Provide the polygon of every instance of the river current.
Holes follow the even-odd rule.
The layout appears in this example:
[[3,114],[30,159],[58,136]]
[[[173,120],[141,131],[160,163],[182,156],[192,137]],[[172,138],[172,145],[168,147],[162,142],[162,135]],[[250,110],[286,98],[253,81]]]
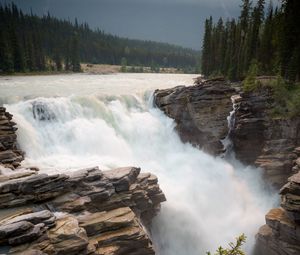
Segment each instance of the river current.
[[225,245],[244,232],[247,237],[246,250],[250,255],[254,244],[254,237],[260,226],[264,224],[264,215],[276,202],[272,193],[268,191],[260,176],[261,170],[245,166],[234,160],[230,163],[220,158],[215,158],[188,144],[182,143],[174,130],[175,124],[173,120],[167,117],[158,109],[153,107],[153,90],[183,85],[191,85],[196,75],[164,74],[123,74],[101,75],[74,74],[73,75],[0,77],[0,101],[13,115],[18,127],[18,142],[22,150],[26,152],[24,166],[39,166],[42,172],[52,173],[72,171],[83,167],[98,166],[104,170],[129,165],[141,167],[142,171],[149,171],[157,175],[162,189],[168,199],[162,206],[160,214],[154,219],[151,231],[155,247],[159,255],[203,255],[208,251],[215,251],[219,245]]

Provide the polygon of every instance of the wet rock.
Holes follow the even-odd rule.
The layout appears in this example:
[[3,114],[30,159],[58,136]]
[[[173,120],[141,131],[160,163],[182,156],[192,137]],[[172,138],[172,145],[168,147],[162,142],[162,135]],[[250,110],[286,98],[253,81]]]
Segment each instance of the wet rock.
[[55,175],[49,176],[46,174],[39,174],[31,176],[15,179],[11,179],[7,181],[0,183],[0,208],[13,207],[19,205],[23,205],[27,203],[32,202],[44,201],[48,199],[56,197],[64,193],[70,189],[70,183],[66,181],[69,177],[65,175]]
[[23,160],[23,152],[19,151],[17,147],[16,132],[17,128],[15,127],[16,123],[12,121],[11,122],[12,116],[12,115],[8,113],[4,107],[3,106],[0,110],[0,164],[13,169],[19,166],[21,161]]
[[176,124],[176,129],[180,136],[183,142],[189,142],[196,146],[200,147],[206,151],[214,155],[217,155],[222,153],[224,149],[221,140],[225,138],[228,132],[228,125],[227,118],[232,108],[231,96],[235,94],[236,90],[229,85],[224,79],[215,79],[217,80],[199,81],[198,85],[186,87],[180,86],[169,89],[155,91],[154,97],[155,97],[154,101],[157,107],[161,109],[165,114],[175,120]]
[[32,228],[33,228],[34,225],[32,223],[25,221],[21,221],[17,222],[0,225],[0,240],[6,239],[10,237],[11,236],[17,236]]
[[265,90],[258,93],[245,93],[241,94],[241,99],[236,104],[235,122],[234,129],[231,136],[236,157],[244,163],[249,164],[253,164],[264,169],[264,175],[267,180],[276,187],[279,188],[286,183],[288,177],[293,174],[292,168],[293,164],[294,150],[300,142],[300,134],[298,131],[300,128],[300,118],[289,119],[272,117],[273,100],[270,91]]
[[289,178],[289,182],[280,190],[281,198],[282,200],[281,205],[287,212],[289,216],[292,220],[298,224],[300,224],[300,172],[298,172],[298,173]]
[[120,168],[104,172],[104,176],[110,180],[114,186],[116,190],[116,192],[127,191],[129,190],[130,185],[134,183],[136,179],[140,172],[140,168],[130,167],[123,167],[125,168]]
[[56,118],[54,113],[48,106],[48,105],[42,102],[34,102],[32,105],[32,110],[34,118],[40,121],[48,121],[55,120]]
[[0,230],[0,243],[8,244],[12,246],[16,246],[34,241],[44,234],[46,230],[54,226],[56,218],[55,218],[54,214],[47,210],[32,213],[31,212],[27,213],[26,211],[22,214],[13,215],[5,219],[0,222],[1,225]]
[[40,211],[17,216],[9,220],[5,221],[4,220],[5,224],[10,224],[24,221],[29,222],[33,224],[45,223],[46,226],[53,226],[55,222],[55,217],[53,213],[48,210],[42,210],[44,211]]
[[300,173],[298,173],[289,178],[288,183],[280,190],[281,198],[281,208],[272,209],[266,216],[266,225],[261,227],[257,235],[257,246],[258,254],[271,255],[293,255],[300,254]]
[[45,230],[44,226],[46,226],[42,223],[35,225],[34,227],[27,232],[21,235],[13,237],[8,239],[8,243],[13,246],[30,242],[34,240],[35,240],[42,235]]

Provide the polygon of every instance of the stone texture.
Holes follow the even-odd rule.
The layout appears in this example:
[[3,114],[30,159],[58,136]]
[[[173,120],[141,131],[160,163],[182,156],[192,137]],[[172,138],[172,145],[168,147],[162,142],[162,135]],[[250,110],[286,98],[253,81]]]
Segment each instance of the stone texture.
[[227,117],[232,109],[231,96],[237,93],[235,89],[230,86],[224,79],[216,79],[202,82],[201,79],[197,85],[188,87],[180,86],[169,89],[155,91],[154,97],[156,106],[162,110],[166,115],[174,119],[176,123],[176,128],[183,142],[189,142],[196,146],[200,147],[204,150],[214,155],[217,155],[223,152],[223,146],[221,140],[225,138],[228,132],[228,126]]
[[86,231],[88,236],[91,236],[105,232],[127,227],[131,225],[136,217],[132,210],[128,207],[120,208],[116,209],[106,212],[106,211],[78,217],[81,228],[82,226]]
[[8,207],[13,209],[17,206],[24,206],[31,202],[31,209],[21,210],[16,209],[15,214],[11,213],[1,218],[0,225],[0,243],[8,247],[8,254],[64,254],[69,255],[86,254],[118,254],[122,255],[131,254],[154,254],[151,240],[146,230],[152,219],[158,212],[160,208],[160,203],[166,200],[158,185],[157,177],[149,173],[140,173],[140,168],[128,167],[102,172],[98,167],[78,170],[68,175],[61,174],[51,175],[36,173],[32,175],[14,175],[16,179],[10,178],[0,183],[0,213]]
[[289,119],[281,118],[273,118],[271,112],[273,105],[273,101],[270,92],[266,90],[255,93],[241,93],[241,99],[236,103],[235,122],[234,129],[231,135],[231,139],[233,144],[233,148],[238,159],[247,164],[253,164],[264,169],[264,175],[270,183],[279,188],[286,183],[288,177],[293,174],[292,168],[295,157],[294,149],[300,144],[300,118]]
[[6,111],[5,107],[0,107],[0,166],[1,164],[7,167],[13,169],[19,166],[20,166],[20,162],[23,160],[23,152],[18,149],[17,147],[16,132],[17,128],[15,127],[16,125],[17,124],[12,121],[12,115]]
[[22,214],[16,214],[11,216],[4,219],[0,223],[0,243],[15,246],[22,244],[31,242],[39,238],[49,228],[53,227],[55,224],[55,217],[53,213],[47,210],[35,212],[26,212],[26,211]]
[[[286,182],[288,177],[299,170],[298,164],[293,167],[295,158],[295,154],[294,149],[300,145],[300,118],[287,119],[285,118],[272,118],[273,101],[271,91],[267,90],[263,90],[256,93],[240,93],[240,84],[232,84],[226,82],[222,79],[217,79],[204,81],[200,78],[195,80],[196,85],[188,87],[180,86],[174,88],[163,90],[157,90],[154,95],[155,97],[155,104],[168,116],[174,119],[176,123],[176,129],[184,142],[189,142],[201,148],[205,151],[214,155],[222,154],[224,150],[221,140],[225,138],[228,133],[228,127],[227,118],[232,108],[232,104],[231,97],[234,101],[235,107],[235,118],[234,125],[229,135],[236,158],[246,164],[255,165],[262,168],[265,178],[278,189]],[[262,82],[267,77],[260,77]],[[239,92],[239,97],[232,97]]]
[[78,222],[76,218],[71,216],[67,216],[56,221],[56,226],[48,231],[48,237],[55,253],[53,254],[62,255],[73,255],[80,254],[86,251],[88,246],[88,238],[84,229],[78,226]]
[[257,235],[257,254],[268,255],[296,255],[300,254],[300,172],[290,177],[288,183],[280,190],[281,198],[281,208],[272,209],[266,216],[266,225],[261,227]]
[[80,226],[84,228],[89,236],[91,245],[95,247],[96,253],[105,255],[112,254],[155,254],[149,237],[142,227],[138,219],[132,210],[128,206],[123,208],[120,208],[106,212],[92,214],[88,216],[79,217]]

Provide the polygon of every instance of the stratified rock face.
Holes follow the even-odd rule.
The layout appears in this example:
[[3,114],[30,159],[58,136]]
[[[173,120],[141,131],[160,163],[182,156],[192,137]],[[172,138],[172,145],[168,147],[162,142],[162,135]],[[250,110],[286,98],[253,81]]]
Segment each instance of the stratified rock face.
[[300,254],[300,172],[289,178],[289,182],[280,191],[282,201],[281,204],[281,208],[272,209],[266,216],[266,225],[262,226],[257,235],[257,244],[258,254],[265,255],[296,255]]
[[293,151],[300,143],[300,118],[288,119],[274,119],[271,114],[272,104],[271,94],[267,91],[260,91],[259,93],[241,94],[241,96],[236,104],[235,125],[231,137],[236,157],[243,162],[247,164],[254,164],[264,169],[265,176],[274,186],[281,187],[292,173],[292,169],[293,161],[296,157]]
[[5,167],[12,168],[12,169],[18,167],[23,159],[23,153],[19,150],[18,150],[16,145],[17,143],[16,138],[17,140],[16,129],[17,131],[16,125],[17,124],[10,120],[12,120],[12,115],[6,111],[5,107],[0,107],[0,164],[4,165]]
[[236,93],[235,89],[231,88],[229,84],[222,79],[203,81],[197,85],[188,87],[181,86],[170,89],[160,90],[155,91],[155,104],[168,116],[175,120],[177,125],[176,128],[183,142],[189,142],[200,147],[207,152],[216,155],[220,154],[224,150],[221,140],[225,138],[228,132],[228,123],[227,118],[232,108],[231,96]]
[[[121,168],[103,172],[96,167],[77,171],[68,175],[60,174],[54,175],[40,174],[30,171],[25,175],[0,180],[0,216],[0,238],[0,243],[5,250],[7,254],[60,254],[64,255],[91,254],[101,254],[105,255],[120,254],[155,254],[150,238],[146,230],[152,219],[160,209],[160,203],[166,200],[158,185],[157,177],[149,173],[140,173],[140,168],[130,167]],[[11,208],[9,213],[7,208]]]

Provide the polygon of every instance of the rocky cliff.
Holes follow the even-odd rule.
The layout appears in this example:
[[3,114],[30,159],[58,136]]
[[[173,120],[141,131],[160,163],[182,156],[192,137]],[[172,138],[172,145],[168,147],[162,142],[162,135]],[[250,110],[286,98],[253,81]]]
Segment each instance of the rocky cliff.
[[[239,93],[239,86],[234,86],[221,79],[204,81],[198,80],[198,84],[193,86],[187,87],[182,86],[164,90],[157,90],[154,95],[155,97],[155,104],[167,115],[175,120],[176,124],[176,129],[184,142],[189,142],[202,148],[206,151],[214,155],[219,155],[225,150],[222,141],[228,133],[228,117],[233,108],[232,103],[235,103],[235,117],[230,135],[234,151],[237,159],[246,164],[255,165],[264,169],[264,173],[265,177],[270,183],[279,188],[287,181],[287,178],[293,174],[291,166],[295,157],[293,150],[300,145],[300,118],[273,118],[271,112],[273,105],[273,101],[271,93],[267,90],[256,93]],[[237,94],[238,92],[239,96],[231,97]]]
[[[223,148],[221,141],[228,133],[237,159],[246,164],[255,165],[263,169],[265,179],[278,188],[283,187],[280,191],[282,201],[280,208],[272,209],[266,216],[266,225],[261,227],[257,236],[257,250],[255,254],[262,255],[300,255],[300,171],[300,117],[288,118],[284,116],[275,118],[272,112],[274,103],[271,91],[267,89],[262,90],[256,93],[242,93],[237,87],[236,91],[222,79],[204,81],[197,79],[197,85],[189,87],[178,87],[171,89],[155,91],[155,104],[170,117],[174,119],[177,124],[176,128],[182,140],[198,145],[206,151],[216,155],[220,154]],[[227,117],[232,108],[232,102],[232,98],[235,111],[233,124],[229,133],[227,126]],[[239,96],[231,96],[238,92]]]
[[12,117],[2,106],[0,112],[0,169],[6,174],[0,173],[0,254],[39,255],[53,254],[58,255],[91,255],[95,254],[108,255],[123,255],[127,254],[144,255],[155,255],[149,232],[152,218],[157,214],[160,208],[160,203],[167,200],[159,187],[157,177],[149,173],[141,173],[140,169],[135,167],[120,168],[108,171],[102,171],[97,167],[74,171],[67,174],[49,174],[41,173],[35,168],[27,169],[20,167],[20,163],[23,158],[23,153],[16,148],[16,124],[11,121]]
[[[296,255],[300,254],[300,171],[289,178],[288,183],[282,187],[280,191],[281,197],[281,208],[272,209],[266,216],[266,225],[261,227],[257,236],[257,253],[263,255]],[[294,150],[298,157],[294,162],[294,169],[300,169],[300,148]]]
[[231,138],[236,156],[238,159],[247,164],[253,164],[264,169],[264,175],[268,181],[276,187],[280,187],[286,183],[287,178],[293,174],[292,169],[293,162],[297,156],[293,152],[296,147],[300,145],[300,118],[274,118],[272,115],[273,102],[272,97],[269,91],[265,90],[258,93],[242,93],[239,99],[235,102],[236,106],[235,117],[235,123]]
[[214,155],[217,155],[223,152],[223,146],[221,140],[225,138],[228,132],[228,124],[227,117],[232,109],[231,96],[237,92],[231,86],[222,79],[216,79],[203,82],[199,82],[197,85],[187,87],[181,86],[169,89],[161,90],[156,90],[154,95],[155,99],[155,104],[168,116],[175,120],[176,124],[176,128],[183,142],[189,142],[201,148],[205,151]]

